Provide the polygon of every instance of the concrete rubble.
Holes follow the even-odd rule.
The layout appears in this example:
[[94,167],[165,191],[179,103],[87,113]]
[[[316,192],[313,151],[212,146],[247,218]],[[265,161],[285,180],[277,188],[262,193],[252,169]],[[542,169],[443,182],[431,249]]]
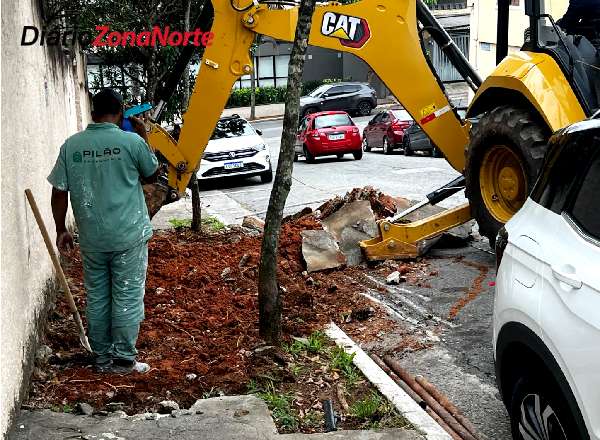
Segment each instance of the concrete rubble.
[[340,267],[346,264],[346,258],[340,249],[338,244],[335,239],[334,235],[324,230],[309,230],[301,232],[302,240],[302,253],[306,263],[308,272],[312,272]]
[[[348,266],[357,266],[365,261],[359,242],[379,236],[377,221],[391,216],[408,208],[416,202],[400,197],[392,197],[368,186],[363,188],[355,188],[343,197],[337,196],[327,201],[317,209],[316,214],[325,232],[321,231],[310,231],[310,234],[303,234],[303,243],[302,252],[307,265],[307,271],[311,272],[339,267],[344,264]],[[452,229],[437,237],[418,243],[421,254],[441,240],[449,246],[463,243],[471,238],[471,233],[474,222],[472,221]],[[403,222],[411,222],[420,220],[444,211],[442,207],[427,205],[399,220]],[[392,273],[388,279],[387,284],[398,284],[406,280],[402,275]],[[344,258],[340,258],[338,248]]]
[[364,259],[359,244],[360,241],[373,238],[378,235],[378,229],[374,213],[372,211],[370,202],[366,200],[360,200],[346,204],[326,218],[321,221],[324,230],[330,232],[335,238],[339,245],[341,251],[346,257],[348,266],[355,266],[360,264]]

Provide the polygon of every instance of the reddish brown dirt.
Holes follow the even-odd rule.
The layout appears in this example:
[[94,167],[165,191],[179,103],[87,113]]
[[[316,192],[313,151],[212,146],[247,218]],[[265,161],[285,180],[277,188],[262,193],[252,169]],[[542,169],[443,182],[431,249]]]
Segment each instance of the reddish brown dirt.
[[[104,409],[109,402],[123,402],[125,411],[131,413],[155,409],[158,402],[167,398],[175,400],[183,407],[189,407],[195,400],[216,389],[227,394],[245,392],[249,377],[250,360],[247,353],[261,343],[257,329],[257,265],[259,261],[261,237],[251,237],[235,231],[212,236],[195,234],[184,230],[156,233],[149,245],[149,264],[145,300],[146,317],[142,324],[138,343],[139,359],[149,363],[153,369],[148,374],[123,376],[96,373],[89,367],[90,360],[79,346],[76,332],[65,302],[60,299],[48,322],[45,342],[54,350],[49,363],[35,371],[28,405],[35,406],[71,405],[80,401],[88,402],[98,409]],[[333,320],[351,334],[364,336],[366,326],[373,337],[389,325],[385,313],[358,293],[362,290],[358,282],[348,282],[348,276],[355,277],[362,269],[350,268],[334,272],[303,275],[300,232],[305,229],[321,228],[311,215],[284,224],[282,230],[278,277],[281,285],[285,288],[283,322],[285,338],[295,335],[305,335]],[[80,255],[76,252],[66,270],[79,308],[84,311],[85,302]],[[370,318],[368,326],[362,321],[342,322],[352,311],[368,308],[375,308],[375,316]],[[185,377],[192,373],[197,376],[192,381]],[[231,272],[222,276],[227,267]]]

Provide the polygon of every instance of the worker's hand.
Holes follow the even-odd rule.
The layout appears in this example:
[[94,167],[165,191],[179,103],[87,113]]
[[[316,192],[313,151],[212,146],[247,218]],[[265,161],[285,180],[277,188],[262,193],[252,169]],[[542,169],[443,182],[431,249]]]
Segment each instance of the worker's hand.
[[141,137],[148,143],[146,128],[144,123],[140,118],[133,116],[129,117],[129,118],[136,133]]
[[74,243],[72,235],[68,231],[65,231],[57,233],[56,244],[58,249],[60,253],[64,255],[68,255],[74,248]]

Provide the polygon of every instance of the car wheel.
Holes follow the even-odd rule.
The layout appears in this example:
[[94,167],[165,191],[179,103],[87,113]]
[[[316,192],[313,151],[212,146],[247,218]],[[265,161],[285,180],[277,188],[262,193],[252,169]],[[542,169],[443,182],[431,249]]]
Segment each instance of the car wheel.
[[304,117],[311,114],[315,113],[319,110],[315,107],[309,107],[303,112],[302,117]]
[[338,154],[336,155],[338,159],[342,159],[344,156],[344,154]]
[[273,173],[272,169],[269,169],[269,170],[265,172],[260,174],[260,178],[262,183],[267,183],[272,182],[273,178]]
[[535,372],[531,371],[524,374],[518,379],[514,387],[509,411],[510,411],[511,428],[513,439],[518,440],[540,439],[555,440],[589,439],[589,435],[580,431],[558,387],[553,379],[539,371]]
[[313,163],[315,162],[315,158],[310,152],[306,146],[307,145],[304,145],[303,150],[305,158],[307,163]]
[[432,145],[431,153],[431,157],[440,158],[444,157],[440,150],[437,147],[433,146]]
[[372,108],[371,104],[367,101],[361,101],[358,105],[358,113],[362,116],[367,116],[371,114]]
[[363,155],[363,153],[362,149],[353,153],[352,153],[355,160],[361,160]]
[[294,162],[298,162],[299,158],[299,157],[298,153],[294,153],[294,157],[293,160]]
[[383,139],[382,143],[383,145],[383,153],[387,155],[392,154],[393,150],[391,147],[387,137],[386,135]]
[[371,151],[371,147],[369,145],[366,137],[364,137],[362,143],[363,151],[369,152]]
[[404,155],[407,156],[413,156],[414,154],[414,152],[410,144],[410,139],[409,137],[405,135],[404,142]]

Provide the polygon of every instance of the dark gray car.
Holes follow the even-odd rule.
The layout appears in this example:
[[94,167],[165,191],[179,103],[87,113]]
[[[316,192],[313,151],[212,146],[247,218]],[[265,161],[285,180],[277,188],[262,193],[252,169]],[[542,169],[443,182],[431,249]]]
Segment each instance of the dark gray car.
[[335,111],[345,111],[363,116],[368,116],[377,105],[376,92],[367,83],[360,83],[340,82],[338,83],[325,84],[320,86],[307,95],[300,98],[300,114],[302,117],[315,112],[334,110]]

